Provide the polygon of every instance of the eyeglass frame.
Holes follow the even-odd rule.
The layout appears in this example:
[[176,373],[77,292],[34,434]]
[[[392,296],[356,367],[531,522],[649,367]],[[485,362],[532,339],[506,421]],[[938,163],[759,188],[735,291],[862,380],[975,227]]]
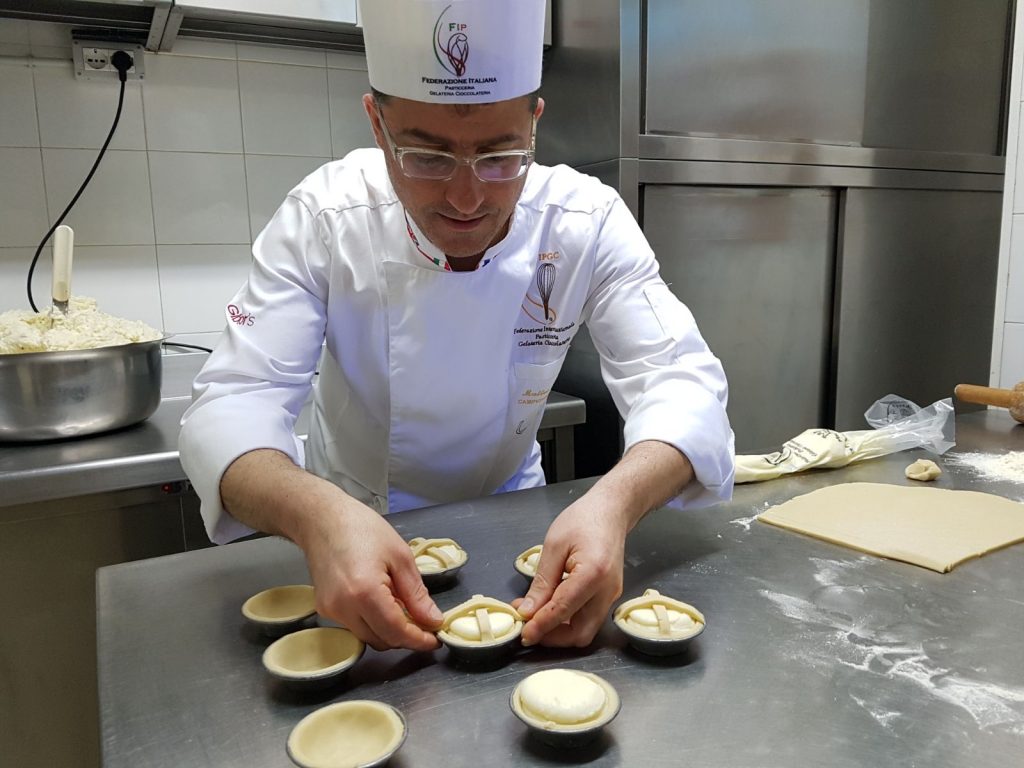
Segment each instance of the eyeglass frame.
[[[536,128],[537,122],[536,114],[532,115],[530,144],[529,148],[497,151],[476,154],[466,158],[447,151],[416,147],[401,147],[396,144],[384,119],[379,103],[375,102],[374,106],[388,147],[398,167],[406,177],[426,181],[448,181],[454,178],[460,165],[469,165],[477,179],[485,183],[505,183],[519,179],[525,175],[535,159]],[[401,158],[407,153],[415,153],[450,158],[456,163],[451,173],[444,177],[417,176],[410,174],[405,168]],[[527,159],[519,175],[506,179],[488,179],[481,176],[475,164],[484,159],[502,156],[508,157],[518,155]]]

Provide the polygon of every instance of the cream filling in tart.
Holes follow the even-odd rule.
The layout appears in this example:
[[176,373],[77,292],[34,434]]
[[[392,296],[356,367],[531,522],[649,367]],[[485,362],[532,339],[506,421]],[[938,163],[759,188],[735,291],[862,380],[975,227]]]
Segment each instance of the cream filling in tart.
[[526,678],[519,686],[519,697],[521,706],[525,713],[539,720],[561,725],[578,725],[594,720],[601,714],[607,699],[604,689],[592,679],[573,670],[553,669],[535,673]]

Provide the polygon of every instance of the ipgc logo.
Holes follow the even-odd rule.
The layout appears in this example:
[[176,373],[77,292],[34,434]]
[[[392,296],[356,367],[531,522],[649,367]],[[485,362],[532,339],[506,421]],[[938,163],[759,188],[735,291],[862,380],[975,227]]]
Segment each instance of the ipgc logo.
[[434,52],[437,59],[443,69],[457,77],[464,76],[469,53],[469,41],[466,32],[469,25],[445,19],[446,15],[452,6],[448,5],[440,15],[435,25],[433,40]]

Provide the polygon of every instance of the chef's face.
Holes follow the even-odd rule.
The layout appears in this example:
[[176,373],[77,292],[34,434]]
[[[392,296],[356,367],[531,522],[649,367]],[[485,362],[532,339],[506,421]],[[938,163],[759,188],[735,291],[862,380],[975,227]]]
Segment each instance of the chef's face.
[[530,110],[531,98],[527,96],[491,104],[471,105],[431,104],[393,97],[378,102],[368,93],[363,102],[378,144],[384,152],[391,181],[402,204],[423,233],[451,259],[471,259],[477,257],[506,234],[511,215],[525,183],[526,175],[510,181],[482,181],[469,164],[460,163],[450,180],[411,178],[397,165],[384,133],[385,129],[397,147],[443,150],[467,159],[479,153],[530,148],[534,121],[543,112],[543,100],[538,100],[535,111]]

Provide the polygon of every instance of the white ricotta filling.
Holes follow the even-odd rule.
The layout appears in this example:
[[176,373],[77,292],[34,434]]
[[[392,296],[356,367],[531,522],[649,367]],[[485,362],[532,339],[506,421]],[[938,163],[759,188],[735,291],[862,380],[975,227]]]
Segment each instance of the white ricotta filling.
[[606,691],[591,678],[573,670],[553,669],[536,673],[526,678],[519,686],[520,703],[524,711],[536,719],[562,725],[577,725],[596,719],[606,704]]

